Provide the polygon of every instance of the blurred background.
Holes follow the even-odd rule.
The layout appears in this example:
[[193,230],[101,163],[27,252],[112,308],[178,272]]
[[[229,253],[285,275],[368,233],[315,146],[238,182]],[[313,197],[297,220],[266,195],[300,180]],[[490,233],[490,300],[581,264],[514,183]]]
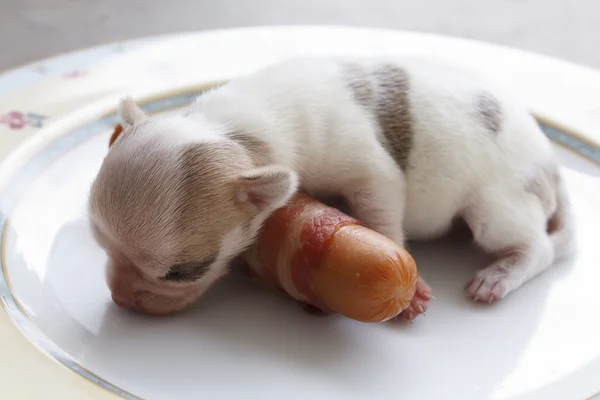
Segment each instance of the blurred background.
[[594,67],[600,67],[600,0],[165,0],[0,0],[0,70],[61,53],[108,42],[150,35],[244,26],[302,24],[329,24],[379,27],[421,31],[476,39],[533,51]]

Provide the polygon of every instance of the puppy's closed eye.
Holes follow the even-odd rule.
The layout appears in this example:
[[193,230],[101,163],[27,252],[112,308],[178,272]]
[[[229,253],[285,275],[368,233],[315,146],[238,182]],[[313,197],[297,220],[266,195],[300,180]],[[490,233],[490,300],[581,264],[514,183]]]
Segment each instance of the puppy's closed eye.
[[165,276],[160,279],[172,282],[188,283],[193,282],[199,279],[208,272],[210,267],[216,259],[216,255],[203,261],[179,264],[172,267],[170,269]]

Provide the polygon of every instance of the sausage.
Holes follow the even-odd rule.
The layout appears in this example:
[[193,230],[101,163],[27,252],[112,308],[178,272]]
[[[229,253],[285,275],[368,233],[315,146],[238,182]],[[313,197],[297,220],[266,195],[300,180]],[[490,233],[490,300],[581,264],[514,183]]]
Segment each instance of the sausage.
[[362,322],[382,322],[397,316],[408,307],[415,294],[418,277],[415,261],[405,249],[386,237],[361,225],[359,221],[304,194],[298,194],[285,206],[276,211],[267,219],[257,241],[242,257],[253,276],[260,281],[283,292],[301,302],[327,312],[335,312]]

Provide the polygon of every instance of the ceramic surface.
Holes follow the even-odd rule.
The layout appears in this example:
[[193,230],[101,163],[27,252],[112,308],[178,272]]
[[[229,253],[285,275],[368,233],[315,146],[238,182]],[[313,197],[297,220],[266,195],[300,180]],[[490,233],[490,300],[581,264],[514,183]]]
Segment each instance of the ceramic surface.
[[[7,318],[0,319],[1,351],[15,364],[10,371],[15,382],[51,376],[42,392],[53,398],[108,397],[110,393],[127,398],[309,398],[475,398],[588,398],[600,389],[600,319],[597,312],[600,301],[594,294],[599,275],[600,248],[597,239],[600,229],[600,173],[596,136],[580,126],[593,126],[593,117],[585,120],[564,112],[542,127],[556,141],[576,210],[579,252],[574,259],[556,266],[494,306],[473,305],[463,297],[462,287],[471,275],[490,261],[459,236],[412,246],[411,252],[437,296],[426,316],[411,324],[362,324],[339,317],[315,318],[300,312],[295,305],[242,280],[230,279],[220,284],[187,313],[167,318],[149,318],[120,310],[112,304],[102,275],[105,257],[93,241],[86,223],[85,202],[88,188],[106,152],[118,95],[131,90],[141,95],[148,111],[161,112],[189,101],[202,88],[196,84],[211,82],[302,51],[283,50],[285,41],[272,40],[274,49],[261,55],[248,56],[248,65],[218,69],[219,62],[208,62],[200,77],[187,68],[171,77],[181,62],[159,63],[155,54],[143,49],[115,56],[105,48],[97,49],[103,65],[77,76],[52,76],[35,83],[23,83],[0,101],[0,112],[5,116],[0,122],[0,157],[9,155],[0,169],[0,204],[2,235],[0,293]],[[315,45],[319,29],[299,35],[292,30],[285,31],[297,48],[313,44],[319,52],[332,51],[338,32],[320,33],[326,45]],[[358,55],[383,37],[418,44],[429,39],[363,30],[369,38],[355,45]],[[182,37],[163,43],[175,60],[182,47],[194,42],[210,47],[212,36]],[[243,36],[224,32],[220,40],[236,48],[244,42]],[[552,99],[531,107],[545,115],[551,114]],[[4,383],[13,395],[32,389]],[[14,325],[40,352],[11,332]],[[127,66],[124,78],[109,79],[122,66]],[[50,102],[56,88],[62,88],[60,101]],[[160,84],[146,85],[158,76],[170,76]],[[537,60],[559,70],[562,66],[549,60]],[[524,91],[524,97],[535,98],[541,91]],[[34,354],[45,354],[59,363],[50,363]],[[357,38],[351,29],[338,37]],[[254,32],[255,37],[270,37],[261,30]],[[514,55],[515,65],[528,56]],[[61,363],[73,372],[58,370]],[[442,48],[434,42],[431,53]],[[19,369],[27,359],[29,369]],[[15,151],[25,138],[32,138]]]

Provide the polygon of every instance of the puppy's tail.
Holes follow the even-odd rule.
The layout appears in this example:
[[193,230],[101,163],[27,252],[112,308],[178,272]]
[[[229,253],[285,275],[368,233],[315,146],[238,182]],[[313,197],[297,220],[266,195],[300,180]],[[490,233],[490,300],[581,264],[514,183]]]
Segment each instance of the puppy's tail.
[[576,250],[576,245],[574,223],[574,218],[571,206],[567,192],[563,182],[557,182],[556,191],[557,206],[554,212],[549,218],[547,225],[547,229],[549,236],[554,248],[554,261],[558,261],[571,255]]

